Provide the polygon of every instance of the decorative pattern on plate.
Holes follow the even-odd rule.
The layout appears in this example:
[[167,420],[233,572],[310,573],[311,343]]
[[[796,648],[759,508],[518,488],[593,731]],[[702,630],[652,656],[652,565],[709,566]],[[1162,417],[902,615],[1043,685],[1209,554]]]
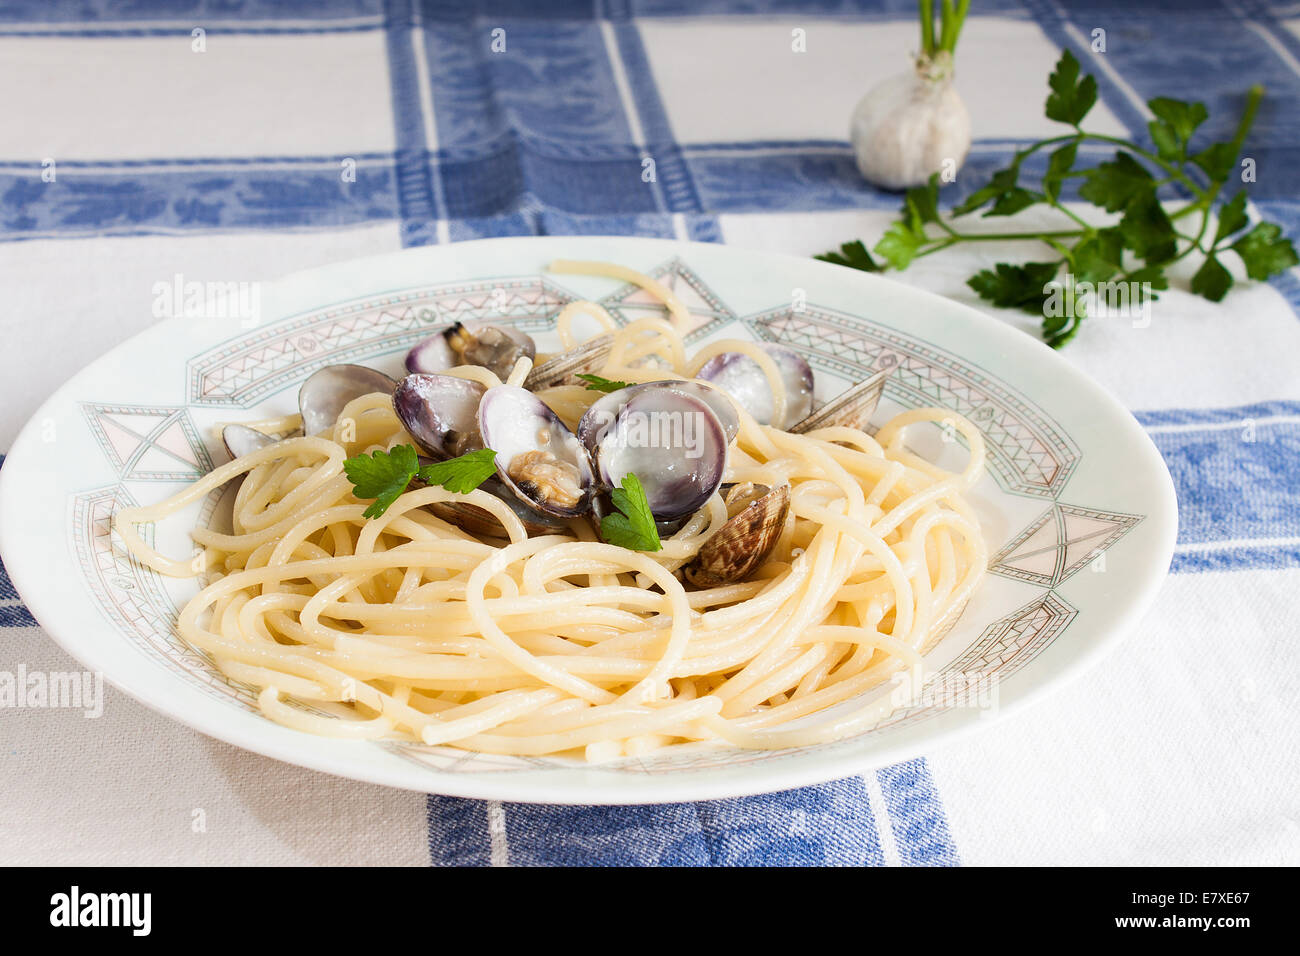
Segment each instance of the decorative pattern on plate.
[[922,690],[920,703],[896,712],[875,728],[872,732],[913,724],[953,707],[996,707],[996,685],[1031,661],[1066,629],[1078,611],[1055,592],[1048,591],[989,626],[959,657],[928,678]]
[[185,409],[174,406],[155,407],[83,403],[82,409],[93,435],[122,478],[134,480],[192,481],[213,469],[212,461]]
[[[685,264],[674,258],[651,272],[680,296],[696,318],[693,339],[739,320],[757,337],[796,347],[819,369],[854,382],[892,367],[886,391],[903,406],[948,405],[980,425],[990,446],[990,469],[1000,486],[1014,495],[1055,499],[1080,457],[1077,447],[1045,413],[993,378],[950,353],[865,320],[806,303],[798,313],[788,304],[742,319]],[[251,331],[189,360],[188,399],[194,406],[249,407],[329,363],[369,361],[408,348],[436,324],[489,318],[536,332],[553,327],[555,315],[576,296],[540,277],[504,277],[402,291],[343,302]],[[81,493],[74,500],[74,543],[87,584],[106,616],[148,656],[241,708],[256,709],[250,689],[228,681],[174,632],[176,609],[157,574],[129,560],[109,532],[109,515],[134,500],[124,481],[190,481],[213,466],[184,408],[85,404],[87,423],[120,477],[118,486]],[[1142,517],[1055,503],[996,554],[992,570],[1030,585],[1054,589],[1098,553],[1118,542]],[[979,638],[926,682],[926,696],[955,675],[997,683],[1027,664],[1065,630],[1077,611],[1053,590],[1046,590],[983,629]],[[762,762],[804,752],[853,746],[852,739],[797,750],[743,751],[704,743],[645,758],[632,758],[590,768],[595,772],[655,774]],[[376,745],[438,773],[494,773],[569,767],[572,761],[545,757],[515,758],[473,753],[449,747],[380,740]],[[630,283],[601,301],[623,322],[664,311]],[[930,718],[967,701],[960,694],[935,702],[930,697],[891,716],[867,734]],[[215,492],[204,504],[204,519],[214,513],[221,492]]]
[[1055,587],[1102,554],[1137,524],[1142,516],[1108,512],[1056,503],[995,554],[988,567],[994,573],[1050,588]]
[[1078,460],[1078,447],[1038,410],[1020,396],[945,350],[867,320],[807,304],[799,311],[788,305],[744,319],[758,337],[797,349],[812,365],[856,382],[881,369],[896,368],[886,384],[886,393],[908,407],[934,405],[950,408],[978,424],[989,446],[989,469],[1008,490],[1029,496],[1054,498],[1065,485]]
[[377,299],[370,297],[334,306],[280,322],[196,357],[188,364],[189,400],[195,405],[247,407],[273,393],[297,383],[322,366],[357,362],[408,349],[427,335],[431,327],[490,319],[531,332],[551,327],[556,314],[575,297],[541,277],[503,278],[406,291]]
[[[74,552],[78,557],[85,581],[101,609],[119,631],[132,636],[145,655],[181,672],[215,696],[236,701],[249,710],[255,709],[253,696],[248,689],[233,684],[213,667],[208,659],[180,638],[175,629],[177,609],[161,585],[161,576],[132,560],[111,533],[111,517],[117,510],[139,504],[121,484],[78,494],[73,501]],[[152,525],[143,525],[140,534],[152,545]]]
[[[693,342],[728,324],[738,317],[703,280],[679,259],[674,259],[649,274],[673,292],[690,313],[694,321],[685,337],[688,342]],[[614,317],[626,324],[644,317],[663,318],[664,310],[656,298],[635,284],[631,284],[599,301]]]

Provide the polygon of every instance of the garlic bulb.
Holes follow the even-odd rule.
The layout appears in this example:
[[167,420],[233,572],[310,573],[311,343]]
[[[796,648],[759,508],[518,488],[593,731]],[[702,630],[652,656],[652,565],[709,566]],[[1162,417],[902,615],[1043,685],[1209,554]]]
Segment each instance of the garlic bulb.
[[955,175],[965,159],[971,145],[971,124],[969,114],[953,84],[952,55],[942,50],[932,58],[920,56],[915,68],[877,84],[858,103],[851,121],[851,138],[859,170],[869,182],[886,189],[903,189],[923,184],[934,173]]

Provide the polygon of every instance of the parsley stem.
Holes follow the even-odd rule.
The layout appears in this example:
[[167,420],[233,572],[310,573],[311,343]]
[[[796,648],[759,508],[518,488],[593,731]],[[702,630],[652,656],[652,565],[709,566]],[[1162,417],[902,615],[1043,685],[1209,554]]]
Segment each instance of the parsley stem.
[[[1199,230],[1189,246],[1176,256],[1173,261],[1181,260],[1194,249],[1198,249],[1208,256],[1213,253],[1215,246],[1207,250],[1202,247],[1201,241],[1207,232],[1213,203],[1227,180],[1225,178],[1211,183],[1200,201],[1178,212],[1169,218],[1175,219],[1198,207],[1203,211]],[[1233,139],[1230,143],[1234,164],[1244,144],[1245,138],[1252,126],[1265,90],[1261,84],[1254,84],[1248,91],[1247,102]]]
[[1096,228],[1057,200],[1051,200],[1050,204],[1068,217],[1073,220],[1081,226],[1086,234],[1094,232]]
[[1084,137],[1088,139],[1107,143],[1123,147],[1157,165],[1176,181],[1184,185],[1199,198],[1204,198],[1206,191],[1189,176],[1179,168],[1167,162],[1157,155],[1141,147],[1130,141],[1101,134],[1089,133],[1083,133]]
[[1044,240],[1060,238],[1077,238],[1084,234],[1086,230],[1065,230],[1046,232],[1030,232],[973,234],[953,232],[952,236],[959,241],[1003,241],[1026,240]]

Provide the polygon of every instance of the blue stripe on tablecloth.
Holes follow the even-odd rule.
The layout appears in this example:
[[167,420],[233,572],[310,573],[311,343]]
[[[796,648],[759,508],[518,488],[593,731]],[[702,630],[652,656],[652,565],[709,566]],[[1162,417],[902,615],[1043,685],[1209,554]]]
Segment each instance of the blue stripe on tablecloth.
[[440,201],[440,184],[434,180],[437,174],[430,161],[428,147],[430,131],[424,125],[419,75],[415,55],[412,0],[385,0],[386,45],[397,146],[396,161],[396,189],[403,246],[422,245],[437,241],[436,220],[446,217]]
[[[1134,98],[1143,102],[1158,96],[1204,101],[1210,116],[1194,137],[1193,150],[1233,137],[1249,84],[1261,82],[1268,93],[1247,143],[1246,154],[1259,147],[1292,147],[1300,133],[1300,76],[1275,48],[1272,38],[1250,28],[1234,3],[1189,12],[1180,3],[1177,17],[1165,10],[1124,4],[1121,11],[1112,0],[1072,0],[1068,5],[1054,0],[1024,0],[1027,7],[1052,41],[1071,48],[1086,70],[1096,75],[1104,101],[1131,132],[1145,139],[1147,122]],[[1106,30],[1106,53],[1091,54],[1091,31],[1100,26]],[[1125,90],[1097,65],[1100,57],[1124,80]],[[1300,178],[1294,169],[1279,166],[1295,194]],[[1195,89],[1188,90],[1188,75],[1195,74]]]
[[[1093,73],[1097,81],[1099,98],[1132,135],[1140,140],[1145,136],[1147,122],[1139,108],[1105,70],[1098,69],[1089,46],[1091,32],[1098,24],[1090,22],[1079,35],[1079,27],[1069,21],[1065,9],[1057,0],[1023,0],[1025,6],[1048,38],[1063,50],[1069,49],[1079,61],[1083,72]],[[1113,16],[1107,19],[1108,32],[1119,29],[1129,14],[1125,12],[1122,16]],[[1046,101],[1046,90],[1042,90],[1042,102]]]
[[0,171],[0,194],[5,197],[0,219],[0,238],[17,239],[37,237],[221,230],[239,228],[341,227],[397,217],[393,172],[389,164],[357,163],[355,182],[343,182],[341,159],[286,172],[282,169],[260,168],[209,169],[198,167],[169,168],[147,173],[132,169],[102,170],[58,164],[54,183],[42,182],[39,164],[26,171]]
[[[97,23],[166,21],[191,19],[200,24],[204,18],[213,18],[215,5],[203,0],[133,0],[129,4],[117,0],[7,0],[0,10],[0,23]],[[242,20],[261,21],[327,22],[334,19],[378,17],[382,0],[303,0],[287,3],[282,0],[241,0],[237,5],[225,4],[229,11],[226,15]]]
[[[1296,61],[1300,63],[1300,38],[1278,19],[1275,10],[1271,8],[1270,0],[1234,0],[1231,7],[1241,11],[1244,16],[1261,28]],[[1294,18],[1300,12],[1293,3],[1288,5],[1290,17]]]
[[[608,866],[631,865],[879,865],[883,859],[878,833],[861,778],[851,778],[813,787],[737,799],[634,807],[596,807],[513,804],[505,805],[505,839],[511,865],[577,865]],[[486,819],[486,805],[475,801],[460,801],[475,806],[480,817]],[[455,808],[458,821],[464,810]]]
[[938,792],[925,759],[917,758],[875,771],[881,788],[901,863],[910,866],[955,866],[960,864],[958,852],[952,837]]
[[[37,622],[23,604],[5,568],[2,558],[0,558],[0,628],[13,627],[28,627],[37,626]],[[5,460],[5,455],[0,455],[0,468]]]
[[0,559],[0,601],[15,601],[20,600],[17,592],[8,576],[2,559]]
[[[245,0],[228,13],[217,12],[201,0],[136,0],[129,4],[106,0],[10,0],[0,10],[0,24],[51,25],[81,24],[109,30],[137,25],[162,25],[175,21],[220,22],[232,32],[256,32],[268,23],[325,29],[334,21],[360,20],[379,27],[382,0],[302,0],[293,4],[277,0]],[[526,16],[533,19],[591,19],[598,15],[610,20],[685,15],[730,16],[789,14],[812,17],[826,16],[865,20],[913,20],[917,12],[913,0],[748,0],[740,5],[731,0],[552,0],[540,5],[533,0],[484,0],[472,5],[460,0],[425,0],[421,5],[426,19],[459,20]],[[979,0],[972,8],[971,14],[1022,17],[1026,15],[1019,0]]]
[[674,137],[665,107],[660,96],[640,33],[634,24],[624,22],[612,25],[617,48],[616,55],[621,59],[645,142],[646,150],[655,163],[656,177],[664,203],[670,212],[698,212],[702,210],[701,199],[690,170]]
[[1206,408],[1180,408],[1138,411],[1133,413],[1139,423],[1149,430],[1157,431],[1168,426],[1207,426],[1237,424],[1244,430],[1249,423],[1276,418],[1300,417],[1300,402],[1282,400],[1230,407]]
[[486,866],[490,860],[490,838],[485,802],[429,794],[426,803],[426,812],[431,863],[437,866]]
[[[439,143],[438,158],[450,218],[480,218],[538,204],[581,214],[653,212],[664,207],[657,194],[667,176],[680,194],[685,165],[658,157],[660,183],[642,181],[642,147],[634,142],[633,125],[615,80],[615,71],[601,23],[514,18],[504,14],[498,19],[467,22],[427,20],[423,26],[428,54],[428,72]],[[504,29],[505,55],[491,52],[491,29]],[[635,92],[636,74],[625,65]]]
[[[436,219],[477,220],[472,235],[516,234],[510,219],[546,210],[579,216],[635,216],[659,212],[722,213],[837,210],[851,208],[898,209],[898,196],[869,187],[859,177],[848,145],[817,142],[702,144],[681,148],[671,144],[572,143],[525,139],[508,127],[474,142],[442,143],[432,157],[426,145],[411,30],[401,26],[387,36],[394,113],[400,134],[396,152],[349,155],[68,161],[58,163],[56,182],[43,183],[40,162],[0,161],[0,191],[7,203],[0,221],[0,240],[100,234],[124,235],[262,228],[330,228],[398,219],[415,241],[433,241]],[[976,145],[957,184],[944,191],[944,205],[957,202],[1006,162],[1018,141],[999,140]],[[1266,201],[1260,211],[1294,231],[1300,206]],[[642,153],[655,158],[658,183],[642,183]],[[344,182],[340,173],[346,160],[356,161],[356,182]],[[1294,277],[1283,276],[1273,282],[1285,294]],[[1031,173],[1040,159],[1034,156],[1024,166]],[[802,183],[798,191],[788,188],[792,178]],[[499,227],[485,220],[502,217]]]
[[1300,401],[1274,401],[1230,408],[1157,410],[1136,413],[1164,458],[1174,480],[1179,506],[1179,537],[1172,570],[1186,572],[1300,566],[1300,431]]

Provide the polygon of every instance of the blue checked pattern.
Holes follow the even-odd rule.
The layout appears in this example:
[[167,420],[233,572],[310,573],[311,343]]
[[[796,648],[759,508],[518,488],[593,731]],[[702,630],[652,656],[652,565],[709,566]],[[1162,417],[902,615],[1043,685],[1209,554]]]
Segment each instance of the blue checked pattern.
[[[164,155],[60,160],[58,181],[45,184],[35,160],[0,155],[0,239],[9,241],[101,235],[188,234],[266,229],[336,229],[366,223],[398,223],[405,246],[503,235],[609,233],[723,241],[722,214],[894,208],[898,200],[861,182],[846,140],[763,138],[678,141],[672,104],[655,75],[646,27],[685,15],[742,24],[758,14],[889,25],[915,16],[911,0],[745,0],[558,0],[541,7],[510,0],[320,0],[316,2],[141,0],[135,2],[12,0],[0,9],[0,40],[54,37],[113,40],[186,36],[201,22],[215,45],[225,37],[377,37],[388,81],[393,140],[391,147],[246,155]],[[927,761],[920,758],[858,778],[776,794],[695,804],[621,808],[503,806],[430,795],[427,803],[429,851],[434,864],[617,865],[883,864],[956,865],[961,857]],[[1300,168],[1294,154],[1300,123],[1300,7],[1249,0],[1161,0],[1140,6],[1116,0],[987,0],[975,3],[971,18],[997,16],[1035,25],[1053,46],[1072,49],[1086,66],[1088,34],[1098,21],[1111,25],[1107,69],[1096,70],[1102,102],[1131,133],[1144,135],[1140,102],[1158,95],[1186,97],[1189,76],[1213,117],[1199,137],[1229,138],[1245,85],[1263,81],[1270,93],[1247,147],[1260,166],[1251,194],[1261,213],[1300,233]],[[1152,410],[1138,413],[1167,460],[1177,486],[1181,523],[1175,572],[1253,571],[1300,566],[1300,402],[1280,400],[1238,407]],[[1003,162],[1023,139],[978,140],[960,184],[943,195],[952,203]],[[0,565],[0,628],[35,625]],[[1290,273],[1272,284],[1299,311],[1300,282]],[[496,27],[505,29],[512,55],[492,56],[486,37]],[[356,163],[356,181],[341,184],[338,169],[348,159]],[[655,182],[642,184],[643,162],[655,161]],[[762,112],[759,100],[735,108]]]

